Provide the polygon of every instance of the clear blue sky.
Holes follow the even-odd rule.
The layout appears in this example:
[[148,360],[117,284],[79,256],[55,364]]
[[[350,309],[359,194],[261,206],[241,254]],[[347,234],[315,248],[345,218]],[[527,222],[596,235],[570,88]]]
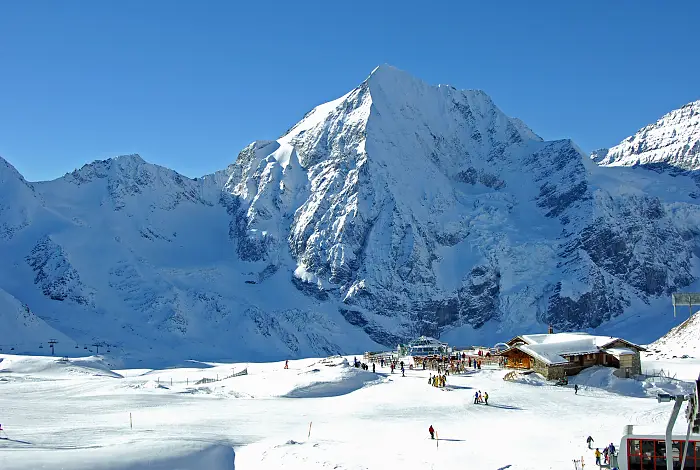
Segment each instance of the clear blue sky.
[[484,89],[507,114],[519,117],[546,139],[573,138],[585,151],[614,144],[670,110],[700,98],[700,64],[698,60],[700,1],[687,1],[415,1],[233,1],[125,0],[117,1],[0,1],[0,153],[31,181],[55,178],[98,158],[137,152],[150,162],[168,166],[188,176],[201,176],[233,162],[239,150],[253,140],[276,138],[315,105],[342,95],[361,82],[377,64],[390,63],[431,83]]

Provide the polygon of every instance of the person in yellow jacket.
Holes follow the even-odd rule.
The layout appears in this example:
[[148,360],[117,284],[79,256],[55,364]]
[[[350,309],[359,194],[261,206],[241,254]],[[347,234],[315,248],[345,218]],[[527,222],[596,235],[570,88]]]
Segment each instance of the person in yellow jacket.
[[601,453],[597,447],[594,454],[596,461],[596,465],[600,466],[601,464]]

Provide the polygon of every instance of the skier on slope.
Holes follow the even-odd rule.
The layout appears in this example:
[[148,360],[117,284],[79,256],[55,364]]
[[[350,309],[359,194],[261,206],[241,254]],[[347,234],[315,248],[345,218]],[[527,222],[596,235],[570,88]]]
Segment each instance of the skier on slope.
[[375,364],[373,361],[372,366],[372,370],[374,374],[375,372]]
[[596,461],[595,465],[601,466],[601,453],[597,447],[594,453]]
[[574,391],[575,389],[575,394],[577,394],[579,389],[578,384],[575,384]]
[[586,441],[589,449],[592,449],[591,444],[595,440],[590,436],[589,435]]
[[429,434],[430,432],[431,439],[432,439],[436,438],[434,436],[435,431],[432,425],[430,425],[429,430]]
[[487,392],[484,392],[484,402],[487,406],[488,404],[488,400],[489,396]]
[[288,360],[286,360],[285,363],[284,369],[288,369],[289,368],[288,364]]

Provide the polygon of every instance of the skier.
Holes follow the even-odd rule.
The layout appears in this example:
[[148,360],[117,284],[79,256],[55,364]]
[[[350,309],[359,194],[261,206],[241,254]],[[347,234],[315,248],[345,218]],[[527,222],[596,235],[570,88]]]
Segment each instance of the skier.
[[592,449],[591,444],[595,440],[590,436],[589,435],[586,441],[589,449]]
[[288,365],[288,360],[286,360],[285,363],[284,369],[288,369],[289,368]]
[[394,372],[395,366],[393,362],[392,362],[390,367],[392,375]]
[[403,363],[402,361],[401,366],[402,377],[405,377],[405,368]]
[[374,374],[375,372],[375,364],[373,361],[372,366],[372,370]]
[[575,384],[574,391],[575,389],[575,393],[576,395],[579,389],[578,384]]
[[595,464],[599,466],[600,468],[601,464],[601,453],[597,447],[594,454],[596,460]]
[[434,439],[434,435],[435,431],[432,425],[430,425],[429,430],[429,434],[430,432],[431,439]]
[[484,392],[484,402],[487,406],[488,404],[488,397],[489,397],[487,392]]
[[475,392],[474,400],[474,404],[478,404],[479,393],[477,392]]

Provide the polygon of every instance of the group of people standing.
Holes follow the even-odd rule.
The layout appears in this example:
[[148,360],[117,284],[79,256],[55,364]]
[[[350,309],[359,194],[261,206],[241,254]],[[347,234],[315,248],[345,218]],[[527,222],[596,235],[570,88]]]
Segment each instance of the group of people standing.
[[482,391],[478,390],[480,391],[475,392],[474,400],[474,404],[480,404],[482,403],[488,405],[488,400],[489,396],[487,392],[484,392],[482,396]]
[[[610,463],[610,459],[615,455],[616,449],[613,443],[611,443],[604,448],[602,452],[597,447],[594,452],[595,457],[596,465],[600,466],[601,462],[606,465]],[[587,439],[588,448],[592,450],[592,444],[595,440],[589,435]]]
[[432,374],[430,375],[428,383],[433,386],[439,388],[445,387],[446,385],[446,379],[447,375],[446,373],[442,375],[437,375],[433,376]]

